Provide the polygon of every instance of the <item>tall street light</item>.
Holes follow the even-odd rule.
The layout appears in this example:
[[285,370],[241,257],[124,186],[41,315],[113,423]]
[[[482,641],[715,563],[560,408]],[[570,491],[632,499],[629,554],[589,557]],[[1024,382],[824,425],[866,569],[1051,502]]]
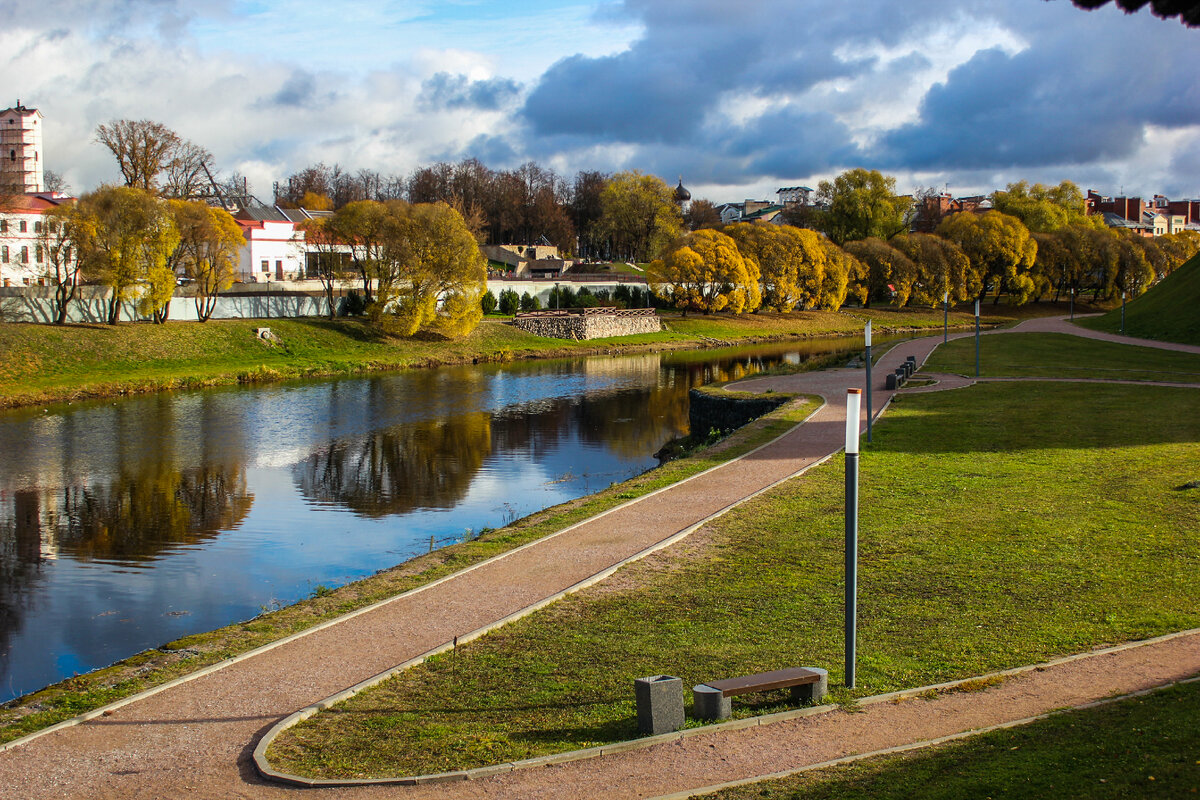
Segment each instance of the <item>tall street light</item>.
[[846,406],[845,511],[845,686],[851,689],[855,687],[856,635],[858,515],[859,430],[860,408],[860,389],[850,387],[847,391]]
[[975,368],[975,377],[980,377],[980,302],[978,297],[975,302]]
[[948,342],[948,291],[946,291],[943,298],[944,308],[944,338],[943,342],[944,344]]
[[866,373],[865,377],[866,387],[867,433],[867,441],[872,442],[872,321],[868,319],[865,329],[865,363]]

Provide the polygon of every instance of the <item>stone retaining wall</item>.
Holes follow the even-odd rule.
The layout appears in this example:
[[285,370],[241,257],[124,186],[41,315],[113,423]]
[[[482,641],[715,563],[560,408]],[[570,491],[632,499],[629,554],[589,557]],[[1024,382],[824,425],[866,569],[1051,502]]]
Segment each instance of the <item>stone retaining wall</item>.
[[703,436],[713,429],[724,431],[734,430],[761,416],[767,414],[790,399],[790,395],[776,394],[748,397],[727,394],[717,391],[707,391],[700,389],[692,389],[689,393],[689,423],[692,436]]
[[634,315],[628,314],[594,313],[555,313],[520,315],[513,320],[516,327],[539,336],[566,339],[583,340],[659,332],[661,328],[660,319],[652,312]]

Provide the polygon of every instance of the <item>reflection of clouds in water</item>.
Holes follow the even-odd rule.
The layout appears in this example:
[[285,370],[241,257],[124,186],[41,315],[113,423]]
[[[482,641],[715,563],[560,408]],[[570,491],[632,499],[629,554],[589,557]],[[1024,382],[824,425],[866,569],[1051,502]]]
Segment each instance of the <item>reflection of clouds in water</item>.
[[[47,416],[39,410],[0,414],[0,451],[17,456],[0,460],[0,644],[10,655],[0,662],[0,684],[27,690],[60,677],[59,664],[97,666],[180,636],[252,616],[273,600],[286,603],[308,594],[317,583],[338,584],[376,571],[427,549],[431,536],[440,544],[604,487],[653,465],[652,452],[686,428],[688,387],[744,367],[713,369],[711,354],[657,355],[442,369],[364,378],[178,393],[70,406]],[[33,491],[22,507],[32,518],[17,536],[15,492]]]

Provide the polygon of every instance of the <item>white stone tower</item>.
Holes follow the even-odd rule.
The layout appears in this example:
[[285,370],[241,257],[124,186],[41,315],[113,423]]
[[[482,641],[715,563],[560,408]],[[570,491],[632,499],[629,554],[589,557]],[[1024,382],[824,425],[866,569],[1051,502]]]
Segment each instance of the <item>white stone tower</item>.
[[18,100],[16,106],[0,112],[0,190],[18,193],[32,193],[45,191],[42,155],[42,115],[38,110],[23,107]]

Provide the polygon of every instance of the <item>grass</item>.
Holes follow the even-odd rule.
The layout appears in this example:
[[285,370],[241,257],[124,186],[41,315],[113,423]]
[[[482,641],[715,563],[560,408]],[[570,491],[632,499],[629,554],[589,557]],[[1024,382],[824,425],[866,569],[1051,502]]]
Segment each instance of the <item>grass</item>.
[[[1198,254],[1144,294],[1128,302],[1126,306],[1125,333],[1129,336],[1196,345],[1200,345],[1200,314],[1196,311],[1200,303],[1200,254]],[[1121,311],[1119,307],[1101,317],[1079,320],[1078,324],[1100,331],[1119,333],[1121,329]]]
[[865,760],[850,765],[798,774],[784,779],[758,782],[706,795],[711,800],[941,800],[994,797],[1010,800],[1041,800],[1045,798],[1086,798],[1095,799],[1194,797],[1200,787],[1200,683],[1192,683],[1090,709],[1059,715],[1018,728],[986,733],[964,741],[906,755]]
[[[1007,333],[980,337],[981,375],[985,377],[1069,377],[1192,383],[1200,383],[1200,355],[1087,339],[1066,334],[1034,333]],[[973,376],[975,367],[974,338],[962,338],[938,347],[923,367],[924,371],[953,373]]]
[[[858,690],[834,690],[834,701],[987,673],[1112,643],[1200,625],[1200,492],[1175,488],[1198,477],[1200,430],[1195,391],[1168,387],[985,384],[963,391],[903,397],[875,429],[875,442],[862,456]],[[631,681],[638,676],[666,673],[681,676],[686,687],[709,679],[795,665],[824,666],[834,687],[842,682],[842,463],[839,458],[734,510],[690,540],[623,570],[611,579],[405,673],[289,730],[274,743],[269,756],[276,768],[317,776],[407,775],[492,764],[636,737]],[[734,717],[781,709],[787,698],[769,694],[734,700]]]
[[[54,326],[14,323],[0,324],[0,408],[153,391],[260,382],[473,362],[711,346],[714,339],[723,342],[755,342],[790,338],[856,334],[864,321],[851,313],[799,312],[793,314],[666,316],[667,329],[659,333],[578,342],[534,336],[496,319],[486,319],[468,336],[458,340],[389,337],[380,333],[360,319],[214,320],[206,323],[170,322],[164,325],[139,324]],[[906,330],[940,323],[940,313],[907,310],[868,312],[888,319],[886,329]],[[280,341],[273,345],[256,338],[254,328],[269,326]],[[1004,309],[989,320],[998,323],[1016,318]]]
[[69,679],[0,706],[0,743],[9,741],[298,632],[338,616],[417,587],[551,533],[613,507],[732,459],[778,436],[808,416],[817,406],[815,398],[797,398],[794,402],[751,423],[714,445],[587,497],[556,506],[466,542],[443,548],[362,580],[334,589],[318,585],[310,599],[264,614],[251,620],[180,639],[121,661],[109,667]]

